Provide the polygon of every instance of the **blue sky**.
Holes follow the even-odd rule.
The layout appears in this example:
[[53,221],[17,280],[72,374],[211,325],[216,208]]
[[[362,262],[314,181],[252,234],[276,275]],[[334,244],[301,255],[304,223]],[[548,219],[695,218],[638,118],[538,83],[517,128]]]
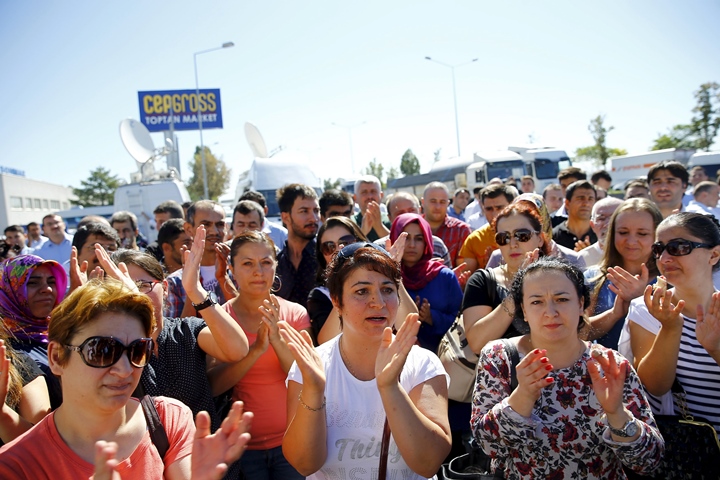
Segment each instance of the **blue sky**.
[[[477,62],[455,69],[462,154],[526,143],[531,134],[537,143],[569,150],[593,143],[586,126],[599,113],[614,127],[607,144],[634,152],[646,151],[659,132],[690,119],[694,92],[702,82],[720,81],[720,1],[643,0],[602,2],[552,1],[373,1],[357,2],[305,1],[202,1],[48,2],[7,0],[0,2],[0,133],[0,165],[22,169],[28,177],[75,186],[100,164],[126,180],[136,166],[120,142],[117,125],[123,118],[139,118],[137,91],[194,89],[193,53],[233,41],[234,47],[198,56],[200,87],[221,89],[224,129],[204,131],[205,143],[232,167],[231,191],[239,174],[250,166],[252,154],[244,139],[243,126],[247,120],[259,127],[270,150],[280,144],[308,161],[321,178],[334,178],[351,172],[348,131],[331,124],[360,125],[352,130],[356,172],[374,158],[388,167],[397,166],[405,149],[412,148],[426,172],[438,147],[445,158],[457,155],[450,69],[425,60],[426,55],[452,65],[478,58]],[[200,138],[196,131],[178,132],[182,172],[187,180],[189,159]],[[162,134],[152,134],[158,146]]]

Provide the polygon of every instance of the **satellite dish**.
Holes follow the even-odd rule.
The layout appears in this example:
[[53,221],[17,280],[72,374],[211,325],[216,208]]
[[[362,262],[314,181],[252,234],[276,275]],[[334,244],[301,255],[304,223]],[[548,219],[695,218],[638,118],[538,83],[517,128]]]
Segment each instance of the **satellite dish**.
[[259,130],[252,124],[246,121],[244,128],[246,139],[255,157],[264,158],[269,158],[267,147]]
[[129,153],[139,164],[143,164],[154,159],[156,155],[154,144],[147,128],[141,123],[132,119],[126,119],[121,121],[119,129],[122,142]]

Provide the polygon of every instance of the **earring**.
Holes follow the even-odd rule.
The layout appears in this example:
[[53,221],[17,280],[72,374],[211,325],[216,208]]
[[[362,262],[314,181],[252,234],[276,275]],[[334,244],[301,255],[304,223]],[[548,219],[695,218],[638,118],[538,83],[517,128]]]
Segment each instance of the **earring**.
[[281,290],[282,286],[282,282],[280,277],[276,274],[274,278],[273,284],[270,291],[275,294]]

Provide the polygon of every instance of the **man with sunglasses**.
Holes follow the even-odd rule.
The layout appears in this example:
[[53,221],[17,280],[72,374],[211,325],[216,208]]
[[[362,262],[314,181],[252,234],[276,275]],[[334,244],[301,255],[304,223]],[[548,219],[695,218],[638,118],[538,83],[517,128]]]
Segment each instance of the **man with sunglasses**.
[[[565,201],[564,205],[568,215],[567,219],[553,228],[553,239],[556,243],[572,250],[578,250],[582,248],[587,244],[592,244],[598,241],[595,232],[591,229],[590,222],[592,214],[592,208],[596,200],[596,192],[594,187],[588,180],[581,180],[571,183],[567,188],[565,194]],[[581,247],[577,244],[581,240],[585,242]]]

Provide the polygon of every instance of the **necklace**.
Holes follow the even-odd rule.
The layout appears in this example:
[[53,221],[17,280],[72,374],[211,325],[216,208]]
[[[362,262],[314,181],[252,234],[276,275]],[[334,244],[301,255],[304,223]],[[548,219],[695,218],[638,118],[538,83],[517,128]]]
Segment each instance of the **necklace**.
[[359,378],[348,361],[344,353],[343,352],[343,341],[344,337],[341,336],[340,340],[339,341],[339,350],[341,358],[346,367],[353,377],[359,379]]

